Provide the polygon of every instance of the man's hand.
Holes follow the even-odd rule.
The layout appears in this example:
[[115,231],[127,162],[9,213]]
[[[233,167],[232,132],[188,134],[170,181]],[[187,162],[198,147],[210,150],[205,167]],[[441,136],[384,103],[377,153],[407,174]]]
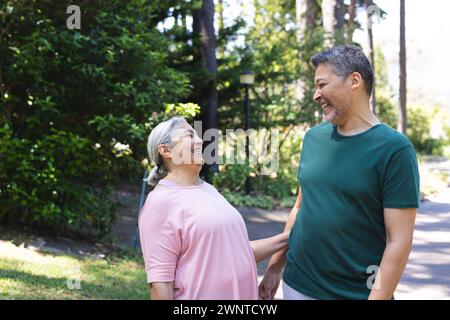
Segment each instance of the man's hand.
[[273,300],[278,289],[281,279],[281,271],[279,271],[273,270],[269,268],[266,272],[263,279],[259,285],[259,299],[262,300]]
[[[287,248],[286,248],[275,253],[269,261],[269,265],[263,279],[259,285],[259,298],[262,300],[273,300],[278,289],[281,279],[281,273],[284,267],[286,260],[286,256]],[[302,196],[301,188],[299,186],[298,196],[289,216],[289,218],[285,226],[284,233],[287,235],[291,230],[296,218],[298,212],[300,207]]]

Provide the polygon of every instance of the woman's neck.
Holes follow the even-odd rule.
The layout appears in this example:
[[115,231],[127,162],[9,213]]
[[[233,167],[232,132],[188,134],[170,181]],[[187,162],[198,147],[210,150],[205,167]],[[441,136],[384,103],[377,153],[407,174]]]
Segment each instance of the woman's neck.
[[165,178],[176,184],[180,186],[193,186],[201,184],[201,181],[199,177],[198,173],[193,172],[185,170],[171,170],[169,172]]

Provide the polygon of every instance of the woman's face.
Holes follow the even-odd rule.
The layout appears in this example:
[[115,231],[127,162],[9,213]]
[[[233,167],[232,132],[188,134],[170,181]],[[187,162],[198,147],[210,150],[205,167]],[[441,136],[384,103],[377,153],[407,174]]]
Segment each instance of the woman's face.
[[171,161],[173,165],[177,166],[181,165],[186,166],[202,167],[204,161],[202,153],[202,147],[203,141],[198,135],[194,129],[186,122],[181,122],[174,131],[172,136],[171,153]]

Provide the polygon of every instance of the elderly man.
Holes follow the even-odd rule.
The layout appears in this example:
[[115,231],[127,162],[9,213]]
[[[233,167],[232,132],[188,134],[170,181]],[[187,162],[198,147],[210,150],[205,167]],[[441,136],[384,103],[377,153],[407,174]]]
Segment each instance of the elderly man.
[[272,256],[266,274],[259,287],[260,299],[273,299],[282,276],[284,299],[391,299],[407,262],[411,247],[416,213],[419,203],[419,177],[416,155],[412,145],[405,136],[379,121],[368,106],[374,82],[372,68],[361,48],[345,44],[314,55],[310,60],[316,68],[314,100],[321,105],[325,122],[309,130],[304,137],[301,159],[297,174],[300,186],[298,197],[285,228],[291,231],[288,250]]

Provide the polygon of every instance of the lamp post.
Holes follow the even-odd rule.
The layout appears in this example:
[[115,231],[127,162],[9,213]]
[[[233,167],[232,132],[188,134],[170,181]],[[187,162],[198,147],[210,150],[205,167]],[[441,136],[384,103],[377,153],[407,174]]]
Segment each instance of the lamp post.
[[[246,154],[246,162],[249,166],[249,141],[248,130],[250,126],[250,118],[249,95],[249,85],[254,84],[254,73],[251,71],[244,71],[240,76],[240,83],[244,85],[245,91],[245,103],[244,101],[245,109],[245,122],[246,140],[246,144],[245,148]],[[247,174],[245,187],[246,189],[246,193],[249,194],[250,192],[250,184],[249,177]]]

